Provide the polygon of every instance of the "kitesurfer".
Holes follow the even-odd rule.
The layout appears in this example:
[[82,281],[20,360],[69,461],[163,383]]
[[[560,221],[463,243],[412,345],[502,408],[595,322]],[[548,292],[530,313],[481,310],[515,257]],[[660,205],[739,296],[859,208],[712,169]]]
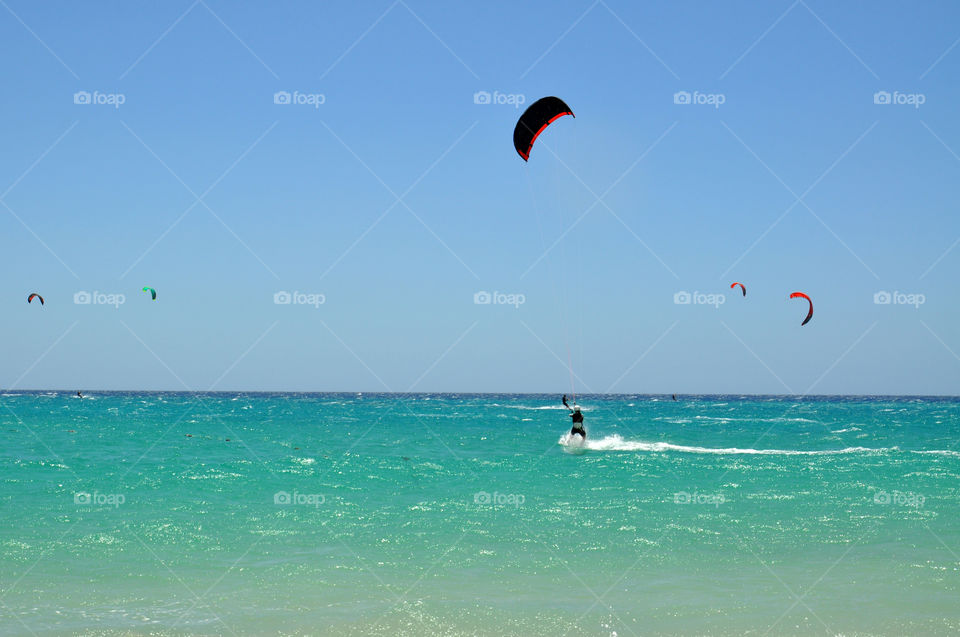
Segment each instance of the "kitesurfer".
[[563,405],[571,412],[570,414],[573,424],[569,435],[579,434],[585,441],[586,437],[586,432],[583,423],[583,416],[581,412],[580,407],[576,405],[572,408],[568,405],[566,394],[562,398]]

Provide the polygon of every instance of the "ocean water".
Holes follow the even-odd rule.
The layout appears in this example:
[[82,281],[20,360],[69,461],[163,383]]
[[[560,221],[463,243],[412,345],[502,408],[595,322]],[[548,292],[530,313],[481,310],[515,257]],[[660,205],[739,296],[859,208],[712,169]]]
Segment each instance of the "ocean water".
[[570,421],[557,396],[518,395],[239,394],[95,393],[82,400],[65,393],[7,392],[0,399],[0,635],[512,635],[522,636],[735,635],[960,635],[960,400],[933,398],[794,398],[727,396],[581,396],[589,438],[582,451],[562,445]]

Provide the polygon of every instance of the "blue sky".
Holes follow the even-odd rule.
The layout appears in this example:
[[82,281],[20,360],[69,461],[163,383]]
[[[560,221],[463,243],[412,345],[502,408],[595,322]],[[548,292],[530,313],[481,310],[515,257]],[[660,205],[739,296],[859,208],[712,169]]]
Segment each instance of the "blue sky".
[[[0,386],[26,388],[361,391],[569,391],[586,392],[956,394],[960,375],[958,310],[960,127],[955,108],[960,101],[960,11],[954,3],[645,3],[619,2],[442,3],[438,2],[287,3],[240,6],[228,2],[39,4],[9,0],[0,10],[0,34],[5,44],[0,210],[4,350]],[[512,130],[522,107],[474,102],[482,90],[515,101],[560,95],[577,115],[552,124],[525,165],[511,147]],[[786,298],[802,290],[814,299],[815,318],[801,328],[806,303]],[[483,290],[515,303],[475,304]],[[91,300],[123,304],[74,303],[79,292],[101,293]],[[33,290],[45,296],[43,308],[24,303]],[[308,103],[276,104],[282,90]],[[735,279],[747,285],[746,299],[728,289]],[[274,303],[285,290],[302,303]],[[675,303],[682,291],[705,303]],[[702,103],[675,103],[683,90]],[[80,91],[103,103],[74,103]],[[156,287],[156,303],[139,290]],[[885,290],[893,303],[874,303]]]

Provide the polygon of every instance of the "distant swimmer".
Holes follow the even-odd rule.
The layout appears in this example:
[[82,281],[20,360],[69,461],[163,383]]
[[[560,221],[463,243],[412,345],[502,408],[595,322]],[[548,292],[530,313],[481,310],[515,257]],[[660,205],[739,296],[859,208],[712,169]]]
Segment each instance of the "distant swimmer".
[[573,425],[570,432],[571,435],[578,434],[585,440],[586,438],[586,432],[583,423],[583,416],[581,412],[580,407],[575,405],[572,409],[568,404],[566,395],[563,395],[562,400],[563,405],[569,410]]

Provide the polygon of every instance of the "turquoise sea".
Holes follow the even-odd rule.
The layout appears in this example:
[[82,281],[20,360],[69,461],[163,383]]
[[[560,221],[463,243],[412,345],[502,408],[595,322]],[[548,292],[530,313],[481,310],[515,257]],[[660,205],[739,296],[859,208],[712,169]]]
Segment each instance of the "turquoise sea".
[[0,635],[500,635],[533,636],[728,635],[960,635],[960,398],[692,396],[579,396],[590,435],[582,454],[559,444],[571,420],[553,395],[480,395],[91,393],[82,401],[68,392],[8,392],[0,398]]

